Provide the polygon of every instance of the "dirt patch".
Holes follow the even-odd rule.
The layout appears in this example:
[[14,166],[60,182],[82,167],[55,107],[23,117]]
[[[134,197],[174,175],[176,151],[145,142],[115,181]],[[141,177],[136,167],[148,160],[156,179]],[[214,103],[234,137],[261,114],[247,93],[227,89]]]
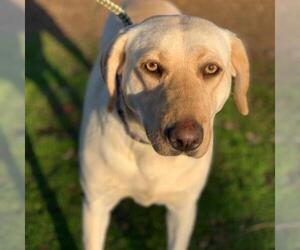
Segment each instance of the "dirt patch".
[[[274,60],[274,37],[275,33],[274,29],[275,7],[274,0],[225,0],[212,0],[208,1],[204,0],[172,0],[185,14],[197,16],[208,19],[225,28],[227,28],[236,33],[244,40],[248,48],[251,57],[256,60],[266,63]],[[94,56],[94,50],[91,48],[99,38],[106,17],[108,12],[96,4],[95,0],[81,1],[83,0],[54,0],[50,1],[46,0],[28,0],[26,4],[27,14],[26,24],[29,36],[43,25],[49,24],[49,18],[63,31],[66,36],[73,40],[91,60]]]

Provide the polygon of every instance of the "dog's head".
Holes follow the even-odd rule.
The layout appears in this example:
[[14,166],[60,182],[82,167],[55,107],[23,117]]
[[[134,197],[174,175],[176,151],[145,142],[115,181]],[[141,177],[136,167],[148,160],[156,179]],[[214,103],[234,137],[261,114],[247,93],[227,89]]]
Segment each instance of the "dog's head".
[[108,85],[108,89],[112,99],[116,94],[116,81],[117,75],[121,76],[122,81],[121,85],[126,105],[135,115],[145,131],[154,149],[161,155],[177,155],[183,153],[195,157],[201,157],[206,153],[212,138],[213,121],[217,112],[221,110],[231,91],[231,79],[235,76],[234,97],[238,110],[244,115],[248,114],[247,93],[249,82],[249,66],[247,56],[243,44],[234,34],[200,18],[178,15],[174,16],[160,16],[151,18],[122,32],[114,42],[104,60],[103,74]]

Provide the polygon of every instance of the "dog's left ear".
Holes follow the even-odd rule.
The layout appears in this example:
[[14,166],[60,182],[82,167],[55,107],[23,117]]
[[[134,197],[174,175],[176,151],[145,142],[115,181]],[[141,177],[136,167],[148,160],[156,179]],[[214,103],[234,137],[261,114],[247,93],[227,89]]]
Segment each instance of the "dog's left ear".
[[110,100],[108,106],[108,110],[112,111],[116,98],[116,84],[117,76],[120,72],[123,67],[125,60],[125,48],[128,36],[127,37],[127,32],[121,32],[119,36],[115,40],[109,47],[107,50],[101,53],[100,65],[102,76],[107,85],[108,91],[110,96]]
[[244,46],[241,40],[237,38],[235,34],[231,33],[230,35],[231,45],[231,62],[233,69],[232,76],[235,77],[234,92],[234,97],[236,105],[238,109],[241,114],[246,115],[249,113],[247,94],[249,86],[250,77],[249,76],[249,63],[247,54]]

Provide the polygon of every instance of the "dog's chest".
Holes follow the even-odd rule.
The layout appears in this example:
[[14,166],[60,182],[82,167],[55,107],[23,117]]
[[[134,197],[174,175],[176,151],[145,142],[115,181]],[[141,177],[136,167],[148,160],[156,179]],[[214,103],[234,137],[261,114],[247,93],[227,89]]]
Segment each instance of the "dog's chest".
[[190,177],[191,176],[195,175],[196,171],[195,166],[195,161],[191,161],[187,159],[177,159],[173,161],[158,160],[154,158],[147,159],[144,155],[142,158],[138,159],[135,166],[136,170],[130,178],[126,180],[129,194],[136,202],[146,206],[153,204],[163,204],[168,202],[172,197],[182,193],[189,189],[193,181]]
[[161,198],[162,198],[160,193],[160,196],[157,189],[157,187],[153,181],[147,180],[144,176],[140,175],[137,175],[133,177],[132,182],[129,188],[129,196],[130,196],[138,203],[145,206],[148,206],[154,203],[158,203]]
[[172,184],[169,180],[169,184],[167,179],[156,178],[150,179],[146,177],[142,173],[138,173],[130,179],[130,183],[128,188],[129,192],[129,196],[133,198],[136,202],[142,205],[147,206],[154,204],[160,204],[165,203],[169,195],[175,192],[174,187],[175,182]]

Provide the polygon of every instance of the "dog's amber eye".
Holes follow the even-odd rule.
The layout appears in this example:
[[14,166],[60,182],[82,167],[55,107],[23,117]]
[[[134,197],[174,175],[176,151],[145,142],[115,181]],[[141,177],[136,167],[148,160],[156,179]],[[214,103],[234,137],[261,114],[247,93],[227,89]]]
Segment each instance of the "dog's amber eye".
[[148,71],[152,72],[156,72],[157,71],[159,67],[157,63],[155,62],[147,62],[145,66]]
[[145,70],[150,73],[160,75],[162,74],[162,69],[161,67],[157,62],[153,61],[149,61],[145,63],[144,66]]
[[203,69],[203,75],[207,77],[210,76],[217,75],[215,74],[219,73],[220,69],[216,64],[210,64],[206,65]]

